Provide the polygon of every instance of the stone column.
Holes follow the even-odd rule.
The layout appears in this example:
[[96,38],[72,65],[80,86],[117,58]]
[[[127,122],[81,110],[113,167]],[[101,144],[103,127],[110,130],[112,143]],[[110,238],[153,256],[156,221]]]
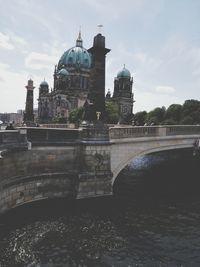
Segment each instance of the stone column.
[[88,97],[90,101],[93,105],[93,121],[99,119],[103,121],[104,120],[105,108],[105,62],[106,54],[111,50],[107,48],[105,48],[105,37],[103,36],[99,33],[94,38],[93,47],[92,47],[87,51],[91,53],[92,57],[92,65],[90,79],[90,84],[89,95]]
[[33,105],[33,91],[35,87],[33,85],[33,80],[29,79],[28,82],[29,83],[25,86],[27,90],[26,101],[26,103],[24,115],[24,122],[27,124],[33,122],[34,122],[34,118]]

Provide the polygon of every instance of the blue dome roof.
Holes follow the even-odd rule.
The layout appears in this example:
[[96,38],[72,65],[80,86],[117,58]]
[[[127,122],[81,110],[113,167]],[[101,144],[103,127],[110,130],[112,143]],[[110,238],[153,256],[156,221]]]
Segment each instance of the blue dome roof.
[[58,75],[64,76],[68,76],[69,74],[69,72],[64,68],[62,68],[59,72],[58,70]]
[[118,72],[117,76],[118,78],[122,77],[126,77],[130,78],[131,76],[130,71],[124,67],[121,71]]
[[88,51],[84,48],[79,46],[75,46],[65,52],[64,53],[60,59],[58,64],[58,68],[60,68],[63,66],[69,66],[76,67],[78,66],[84,68],[90,68],[91,66],[91,56]]
[[40,85],[41,86],[49,86],[47,82],[45,80],[41,82]]

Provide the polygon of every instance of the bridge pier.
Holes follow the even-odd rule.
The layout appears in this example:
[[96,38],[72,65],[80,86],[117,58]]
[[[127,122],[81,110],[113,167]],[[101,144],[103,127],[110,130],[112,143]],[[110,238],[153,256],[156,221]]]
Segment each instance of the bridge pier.
[[87,144],[82,144],[81,151],[81,159],[78,190],[77,195],[78,200],[81,198],[92,197],[110,195],[112,194],[112,186],[111,182],[112,180],[112,176],[110,160],[110,151],[111,147],[109,143],[100,144],[96,143],[89,143]]
[[98,120],[96,123],[91,125],[87,125],[83,127],[82,132],[80,148],[80,155],[79,184],[77,194],[78,199],[82,198],[91,197],[110,195],[112,194],[112,185],[111,183],[112,177],[110,157],[111,153],[111,144],[109,140],[109,132],[108,127]]

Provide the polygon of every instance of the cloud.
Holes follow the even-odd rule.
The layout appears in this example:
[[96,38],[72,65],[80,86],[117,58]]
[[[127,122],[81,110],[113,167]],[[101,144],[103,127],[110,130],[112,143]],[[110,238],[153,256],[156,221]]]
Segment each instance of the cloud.
[[170,94],[175,92],[175,89],[173,87],[169,86],[157,86],[155,89],[155,91],[163,94]]
[[10,66],[9,65],[4,63],[0,63],[0,70],[6,70],[10,68]]
[[135,99],[136,101],[134,104],[133,112],[135,113],[139,111],[145,110],[149,112],[157,107],[160,107],[165,106],[166,108],[172,104],[175,103],[179,104],[183,104],[185,99],[177,96],[176,95],[162,94],[157,93],[153,92],[141,91],[137,88],[136,87],[134,91],[135,95]]
[[52,69],[52,66],[56,64],[58,60],[57,56],[54,56],[42,53],[35,52],[31,52],[25,59],[25,66],[31,69],[37,70],[44,69]]
[[28,42],[25,39],[20,36],[17,35],[12,32],[9,32],[9,35],[12,42],[16,50],[21,51],[19,52],[24,53],[24,49],[25,50],[29,48]]
[[[1,77],[3,77],[4,82],[1,83],[1,87],[0,91],[1,95],[0,102],[0,112],[15,112],[19,109],[25,109],[26,91],[25,85],[27,84],[27,81],[30,77],[30,74],[26,71],[22,70],[18,72],[17,70],[13,70],[6,64],[0,64],[0,69]],[[33,79],[35,88],[34,93],[34,107],[37,107],[38,89],[40,83],[44,78],[43,74],[41,75],[42,74],[37,75],[34,73],[31,77]],[[52,81],[49,82],[50,86]]]
[[9,36],[4,34],[1,32],[0,33],[0,48],[2,48],[8,50],[13,50],[14,48],[14,46],[11,41]]
[[9,30],[7,34],[2,34],[4,33],[0,32],[0,48],[8,50],[15,50],[13,49],[20,51],[22,53],[24,53],[24,49],[27,49],[28,47],[28,42],[23,38],[17,35],[10,31]]
[[121,2],[117,2],[112,0],[111,1],[103,0],[99,1],[91,0],[82,0],[83,3],[87,5],[94,10],[99,14],[105,18],[108,19],[117,19],[121,18],[122,14],[126,13],[135,12],[141,9],[145,3],[145,0],[125,0]]

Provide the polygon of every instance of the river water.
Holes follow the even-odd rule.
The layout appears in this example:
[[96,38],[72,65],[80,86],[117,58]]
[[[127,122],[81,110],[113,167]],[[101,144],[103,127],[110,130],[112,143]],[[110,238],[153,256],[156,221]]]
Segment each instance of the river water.
[[89,266],[94,267],[99,266],[135,266],[139,267],[148,266],[156,267],[167,266],[193,266],[200,266],[200,156],[193,157],[190,149],[162,152],[136,158],[121,172],[114,186],[114,197],[74,201],[62,200],[51,202],[36,203],[28,207],[20,207],[0,220],[0,267],[47,266]]

